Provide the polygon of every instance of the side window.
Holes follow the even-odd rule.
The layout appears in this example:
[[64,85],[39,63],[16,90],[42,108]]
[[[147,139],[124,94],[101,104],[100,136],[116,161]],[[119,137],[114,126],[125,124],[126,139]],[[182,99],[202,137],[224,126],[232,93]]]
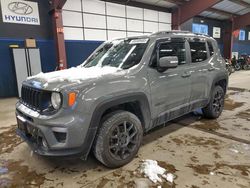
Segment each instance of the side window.
[[208,45],[210,56],[213,56],[214,52],[214,49],[211,41],[206,42],[208,43]]
[[185,43],[183,42],[168,42],[166,43],[162,43],[159,48],[159,58],[169,56],[177,56],[179,65],[186,64],[186,58]]
[[207,59],[207,55],[206,44],[205,42],[189,42],[190,46],[191,54],[192,63],[195,63],[205,61]]

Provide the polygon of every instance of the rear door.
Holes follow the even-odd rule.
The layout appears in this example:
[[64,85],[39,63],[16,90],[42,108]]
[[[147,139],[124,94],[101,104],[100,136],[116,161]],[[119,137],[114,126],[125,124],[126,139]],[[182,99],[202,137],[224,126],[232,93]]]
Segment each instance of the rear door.
[[192,85],[190,101],[191,104],[193,109],[199,107],[203,106],[203,104],[205,104],[209,94],[209,83],[208,79],[209,75],[209,72],[212,71],[210,63],[210,56],[207,43],[205,40],[199,39],[190,39],[189,41],[190,53],[190,58],[191,78],[191,85]]

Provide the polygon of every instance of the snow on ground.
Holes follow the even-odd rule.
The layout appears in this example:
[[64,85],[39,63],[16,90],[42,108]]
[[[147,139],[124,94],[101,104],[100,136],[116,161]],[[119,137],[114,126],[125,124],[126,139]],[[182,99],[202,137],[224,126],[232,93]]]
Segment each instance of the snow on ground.
[[49,83],[59,82],[66,81],[73,82],[77,82],[79,83],[84,80],[89,79],[97,78],[110,74],[114,74],[120,71],[121,69],[114,67],[105,66],[103,67],[92,67],[86,68],[82,67],[78,66],[80,67],[75,67],[68,69],[57,71],[52,72],[48,73],[42,73],[42,72],[34,76],[28,77],[28,81],[30,79],[40,79],[46,82],[44,85],[44,87],[48,86]]
[[168,182],[173,183],[174,177],[174,175],[165,171],[167,170],[163,168],[158,165],[157,161],[153,160],[146,159],[148,160],[144,160],[142,164],[141,164],[139,169],[140,173],[144,174],[147,177],[153,182],[155,183],[160,182],[161,184],[163,178],[168,181]]

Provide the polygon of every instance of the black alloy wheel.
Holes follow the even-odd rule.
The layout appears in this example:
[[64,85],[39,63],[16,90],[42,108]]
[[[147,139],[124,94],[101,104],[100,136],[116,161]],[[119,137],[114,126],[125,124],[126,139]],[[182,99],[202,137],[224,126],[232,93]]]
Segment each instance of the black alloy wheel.
[[137,116],[131,112],[119,110],[106,115],[103,118],[93,146],[93,151],[96,158],[102,163],[106,166],[110,168],[115,168],[120,167],[130,162],[134,158],[138,151],[142,140],[143,134],[143,130],[141,122]]

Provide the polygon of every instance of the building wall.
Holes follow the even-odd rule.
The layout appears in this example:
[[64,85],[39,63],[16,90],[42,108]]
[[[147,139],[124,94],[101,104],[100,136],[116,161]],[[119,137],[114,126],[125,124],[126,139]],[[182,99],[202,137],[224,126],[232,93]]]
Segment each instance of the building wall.
[[[103,41],[110,40],[114,38],[146,34],[162,30],[167,30],[171,29],[171,14],[169,13],[161,12],[145,9],[109,3],[97,0],[67,0],[63,12],[65,39],[68,67],[76,66],[83,62]],[[47,72],[55,70],[56,66],[56,54],[54,45],[51,19],[49,12],[49,4],[47,0],[27,0],[29,1],[38,2],[40,21],[40,25],[27,25],[8,23],[3,23],[1,8],[0,6],[0,97],[6,97],[17,96],[17,91],[14,64],[12,54],[9,45],[16,44],[24,48],[24,40],[27,38],[34,38],[37,42],[37,46],[40,50],[41,55],[42,71]]]
[[42,69],[45,72],[55,70],[55,54],[53,36],[52,30],[52,26],[50,16],[48,13],[49,7],[48,1],[31,0],[29,1],[38,2],[39,9],[40,25],[29,25],[8,23],[4,23],[2,17],[2,10],[0,6],[0,97],[4,97],[17,96],[17,92],[15,72],[13,59],[11,50],[9,47],[9,45],[17,44],[20,47],[24,47],[24,40],[27,38],[33,38],[37,40],[37,46],[40,50],[41,55]]
[[[146,9],[128,6],[95,0],[68,0],[63,9],[63,18],[65,37],[66,40],[85,40],[100,41],[111,40],[115,38],[134,36],[138,35],[147,34],[164,30],[171,30],[171,13],[162,12]],[[76,19],[72,19],[73,16]]]
[[241,29],[244,30],[246,35],[245,36],[245,40],[239,40],[239,37],[234,37],[234,41],[233,50],[234,52],[238,52],[240,54],[238,55],[243,54],[249,54],[250,56],[250,26],[246,27]]
[[[208,25],[208,35],[213,36],[213,27],[220,27],[221,29],[221,37],[216,39],[217,43],[218,41],[218,46],[219,46],[222,53],[223,54],[224,45],[223,44],[223,36],[225,31],[225,27],[227,23],[227,22],[218,20],[201,17],[195,17],[191,19],[183,24],[182,23],[181,29],[184,30],[192,31],[192,24],[195,23],[204,24]],[[246,28],[241,28],[246,31],[244,32],[246,33],[245,40],[241,41],[240,41],[238,36],[233,36],[233,52],[237,52],[240,54],[249,54],[250,56],[250,42],[249,37],[250,27],[244,27]]]

